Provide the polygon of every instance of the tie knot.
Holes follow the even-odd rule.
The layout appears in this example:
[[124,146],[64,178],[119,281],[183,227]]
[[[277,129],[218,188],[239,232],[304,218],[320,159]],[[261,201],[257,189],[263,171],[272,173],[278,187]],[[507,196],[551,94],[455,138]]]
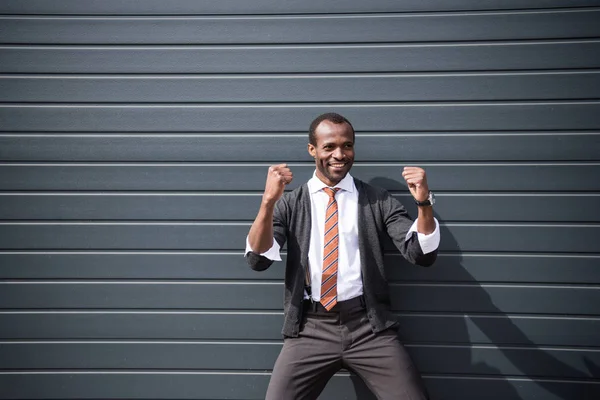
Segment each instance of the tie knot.
[[326,187],[322,190],[324,190],[326,194],[327,193],[331,200],[335,198],[335,194],[341,189],[339,188],[334,188]]

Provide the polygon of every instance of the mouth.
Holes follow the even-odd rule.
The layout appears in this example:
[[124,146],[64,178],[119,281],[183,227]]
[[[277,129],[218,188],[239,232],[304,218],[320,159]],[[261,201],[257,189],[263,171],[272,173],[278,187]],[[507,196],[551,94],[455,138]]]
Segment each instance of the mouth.
[[348,163],[343,162],[339,162],[337,163],[329,163],[329,167],[334,170],[341,170],[345,168],[347,164]]

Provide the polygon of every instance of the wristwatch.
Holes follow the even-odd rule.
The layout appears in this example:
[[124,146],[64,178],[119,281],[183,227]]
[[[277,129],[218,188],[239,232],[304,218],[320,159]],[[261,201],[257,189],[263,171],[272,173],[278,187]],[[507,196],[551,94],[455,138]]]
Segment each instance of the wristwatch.
[[431,205],[435,204],[435,196],[433,192],[429,190],[429,194],[427,199],[423,201],[417,201],[415,198],[415,203],[419,206],[433,206]]

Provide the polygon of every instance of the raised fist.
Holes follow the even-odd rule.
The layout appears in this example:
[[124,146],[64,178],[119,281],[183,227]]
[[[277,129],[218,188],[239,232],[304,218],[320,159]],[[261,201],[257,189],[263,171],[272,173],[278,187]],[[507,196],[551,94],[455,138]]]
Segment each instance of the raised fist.
[[271,202],[275,202],[283,195],[285,186],[291,182],[293,178],[293,175],[287,164],[271,165],[268,170],[264,194],[263,195],[263,201]]
[[405,167],[402,174],[414,199],[421,202],[427,200],[429,194],[429,190],[425,170],[421,168],[417,167]]

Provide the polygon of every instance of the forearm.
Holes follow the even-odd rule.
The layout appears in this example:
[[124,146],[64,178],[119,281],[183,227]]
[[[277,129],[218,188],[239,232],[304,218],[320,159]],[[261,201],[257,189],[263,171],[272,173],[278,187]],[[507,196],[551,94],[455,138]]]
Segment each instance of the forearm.
[[428,235],[434,232],[436,227],[433,212],[433,207],[429,206],[419,206],[418,209],[417,232]]
[[287,164],[271,165],[268,171],[267,178],[260,208],[256,218],[251,227],[248,237],[248,242],[253,252],[260,254],[264,253],[270,249],[273,245],[273,224],[275,204],[283,195],[285,186],[291,182],[293,177],[291,171],[287,168]]
[[251,248],[253,252],[261,254],[269,250],[273,245],[273,216],[275,203],[271,201],[263,201],[256,217],[250,229],[248,240]]

